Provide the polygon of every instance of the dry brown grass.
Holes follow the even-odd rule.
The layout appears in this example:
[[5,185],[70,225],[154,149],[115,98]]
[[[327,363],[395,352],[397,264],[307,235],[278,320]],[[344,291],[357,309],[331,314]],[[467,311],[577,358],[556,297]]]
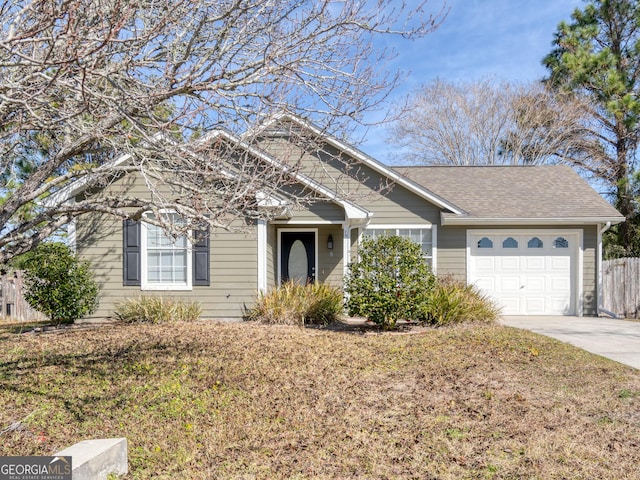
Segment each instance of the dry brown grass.
[[0,455],[48,454],[86,438],[127,436],[129,443],[130,474],[125,478],[244,479],[370,478],[375,479],[541,478],[636,479],[640,462],[640,372],[535,334],[497,326],[461,326],[403,334],[358,334],[296,327],[200,323],[158,325],[122,325],[46,334],[0,333]]

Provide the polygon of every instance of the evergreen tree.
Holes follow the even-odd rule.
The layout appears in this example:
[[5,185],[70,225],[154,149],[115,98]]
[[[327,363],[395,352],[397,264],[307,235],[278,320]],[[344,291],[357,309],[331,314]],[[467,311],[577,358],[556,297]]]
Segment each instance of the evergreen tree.
[[614,229],[611,240],[617,247],[618,255],[640,255],[640,242],[637,235],[638,211],[633,188],[640,129],[640,100],[637,95],[640,87],[640,3],[634,0],[592,0],[581,10],[575,9],[570,23],[561,22],[555,35],[553,51],[543,59],[543,63],[549,70],[548,83],[561,92],[587,97],[593,105],[590,114],[593,128],[599,135],[597,147],[577,152],[573,158],[574,164],[591,174],[606,187],[613,198],[615,206],[628,220]]

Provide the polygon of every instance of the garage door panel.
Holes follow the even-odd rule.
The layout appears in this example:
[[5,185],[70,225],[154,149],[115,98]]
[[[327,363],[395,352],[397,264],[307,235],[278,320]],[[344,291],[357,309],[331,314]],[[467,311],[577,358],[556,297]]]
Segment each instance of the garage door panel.
[[570,257],[553,256],[549,258],[549,266],[551,270],[556,271],[566,271],[570,270]]
[[520,283],[520,276],[497,276],[496,281],[499,287],[497,290],[498,292],[503,293],[519,292],[521,286]]
[[527,292],[523,292],[523,294],[540,293],[545,293],[546,277],[544,276],[527,276],[524,282]]
[[551,277],[551,287],[552,291],[556,291],[567,292],[571,290],[571,283],[570,278],[562,277]]
[[486,292],[494,292],[496,289],[495,281],[495,277],[478,277],[473,282],[478,288]]
[[502,313],[506,315],[518,314],[521,310],[520,305],[520,298],[514,297],[502,296],[499,300],[500,304],[502,307]]
[[495,272],[495,262],[497,260],[493,257],[482,256],[478,256],[476,259],[476,264],[478,272]]
[[570,314],[570,308],[569,304],[566,299],[566,297],[551,297],[551,308],[555,311],[560,312],[564,314]]
[[520,270],[520,258],[511,256],[512,257],[498,257],[496,263],[499,264],[499,268],[504,271],[508,271],[519,272]]
[[547,306],[546,302],[546,298],[543,296],[539,296],[537,297],[527,297],[525,300],[525,308],[527,313],[532,314],[543,314],[547,311],[546,306]]
[[523,271],[527,272],[528,271],[545,271],[546,267],[545,263],[545,257],[541,256],[523,256]]
[[[572,314],[576,296],[575,272],[578,255],[575,233],[551,233],[540,231],[530,231],[525,234],[514,231],[496,231],[490,234],[485,231],[481,235],[469,234],[470,256],[469,279],[490,296],[498,300],[505,314]],[[493,248],[475,248],[482,237],[488,237],[493,243]],[[543,245],[539,248],[529,248],[529,240],[536,236],[541,242],[536,241],[530,245]],[[504,240],[510,237],[517,241],[517,248],[514,241],[507,243],[513,248],[504,248]],[[558,237],[571,238],[570,242],[554,242]],[[556,245],[570,245],[561,248]]]

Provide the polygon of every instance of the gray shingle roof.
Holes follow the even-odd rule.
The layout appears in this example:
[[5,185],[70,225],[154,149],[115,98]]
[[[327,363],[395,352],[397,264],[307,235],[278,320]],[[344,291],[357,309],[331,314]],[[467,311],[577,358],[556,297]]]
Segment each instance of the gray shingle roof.
[[549,220],[572,219],[576,221],[582,219],[600,219],[617,223],[624,220],[620,213],[607,202],[570,167],[562,165],[546,165],[544,166],[468,166],[395,167],[395,170],[439,196],[447,200],[466,212],[468,218],[503,219],[545,219]]

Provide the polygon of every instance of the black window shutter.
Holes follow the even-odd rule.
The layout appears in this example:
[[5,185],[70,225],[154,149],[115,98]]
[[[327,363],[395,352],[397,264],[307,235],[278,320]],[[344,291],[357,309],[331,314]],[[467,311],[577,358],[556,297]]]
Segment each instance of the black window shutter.
[[141,286],[141,223],[127,219],[123,221],[123,284],[126,286]]
[[206,230],[194,230],[194,239],[192,264],[193,268],[193,286],[210,286],[210,249],[209,226],[206,226]]

